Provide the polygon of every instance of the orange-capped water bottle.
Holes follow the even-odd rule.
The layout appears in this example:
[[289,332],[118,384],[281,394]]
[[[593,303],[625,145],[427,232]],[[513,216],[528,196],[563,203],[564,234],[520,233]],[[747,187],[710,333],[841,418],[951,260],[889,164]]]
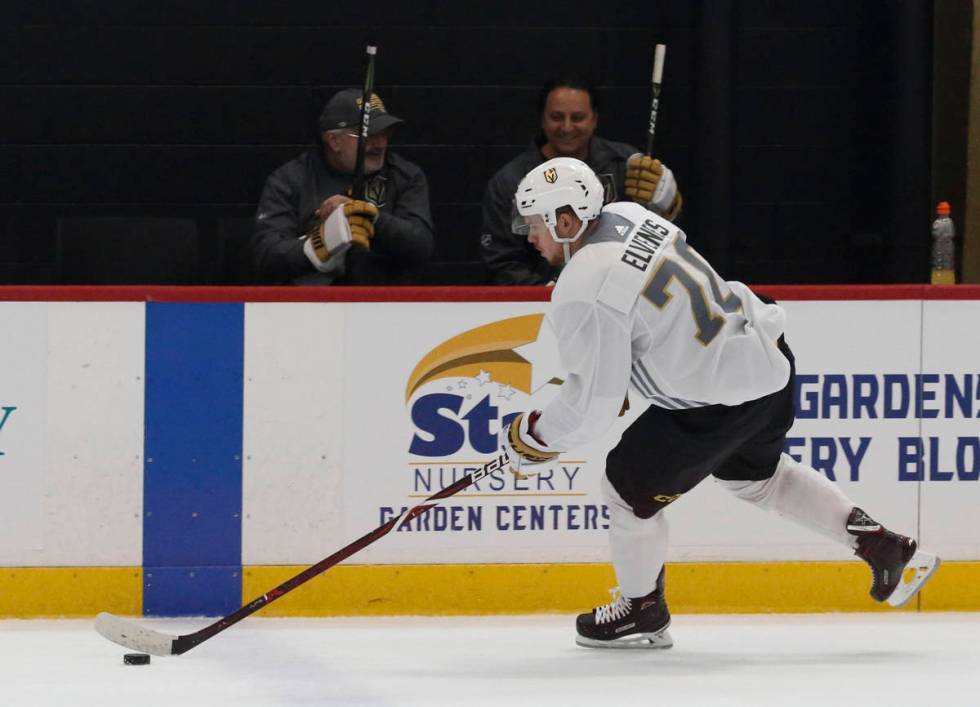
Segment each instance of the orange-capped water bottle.
[[955,284],[955,251],[954,247],[955,229],[953,222],[950,216],[950,206],[948,202],[940,201],[936,208],[936,217],[932,224],[931,277],[931,283],[946,285]]

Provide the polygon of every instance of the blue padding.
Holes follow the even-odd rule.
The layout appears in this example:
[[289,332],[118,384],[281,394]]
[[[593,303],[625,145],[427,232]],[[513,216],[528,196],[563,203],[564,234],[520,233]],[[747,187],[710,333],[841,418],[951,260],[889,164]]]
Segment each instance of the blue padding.
[[144,567],[143,582],[144,586],[143,615],[148,616],[223,616],[231,613],[241,606],[241,567],[228,567]]
[[239,303],[146,303],[146,346],[143,569],[154,568],[159,581],[147,583],[144,593],[144,613],[156,615],[219,615],[241,604],[241,579],[231,582],[231,574],[241,575],[243,329],[244,306]]

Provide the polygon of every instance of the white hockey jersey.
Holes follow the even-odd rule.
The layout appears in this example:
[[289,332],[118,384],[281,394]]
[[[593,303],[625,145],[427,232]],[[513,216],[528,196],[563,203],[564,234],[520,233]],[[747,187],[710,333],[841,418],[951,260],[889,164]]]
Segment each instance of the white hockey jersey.
[[686,241],[684,233],[670,222],[635,203],[614,203],[604,207],[597,226],[563,270],[554,290],[547,320],[556,334],[566,378],[557,396],[544,408],[536,426],[535,434],[553,450],[568,450],[603,435],[617,417],[629,388],[659,407],[680,410],[716,404],[735,405],[773,393],[787,384],[791,366],[776,344],[784,329],[785,313],[778,305],[764,303],[740,282],[725,282]]

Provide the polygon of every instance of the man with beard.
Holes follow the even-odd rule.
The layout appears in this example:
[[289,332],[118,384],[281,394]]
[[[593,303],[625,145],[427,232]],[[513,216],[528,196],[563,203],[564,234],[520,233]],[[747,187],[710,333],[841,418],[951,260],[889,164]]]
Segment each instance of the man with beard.
[[319,145],[278,168],[267,179],[259,202],[252,240],[253,257],[257,273],[265,282],[304,285],[351,284],[356,285],[411,284],[419,267],[428,261],[435,247],[426,176],[418,166],[387,150],[392,127],[404,121],[388,113],[377,94],[371,96],[369,130],[364,157],[365,190],[364,199],[353,199],[350,194],[355,167],[362,98],[359,89],[344,89],[331,97],[318,118]]

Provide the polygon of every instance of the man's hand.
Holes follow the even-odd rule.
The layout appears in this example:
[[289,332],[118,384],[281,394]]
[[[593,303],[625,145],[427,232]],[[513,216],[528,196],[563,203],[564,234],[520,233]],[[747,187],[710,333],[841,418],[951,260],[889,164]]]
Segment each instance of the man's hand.
[[503,447],[510,462],[510,471],[519,479],[524,479],[537,474],[540,470],[535,467],[553,460],[558,457],[559,452],[548,450],[547,445],[534,435],[534,426],[540,416],[540,411],[533,411],[529,413],[522,413],[516,416],[507,430]]
[[325,221],[335,209],[340,205],[352,202],[351,198],[345,195],[339,194],[335,194],[324,200],[315,212],[318,218]]
[[379,213],[378,208],[370,202],[358,200],[348,200],[343,206],[343,212],[349,224],[353,243],[366,249],[370,249],[370,240],[374,235],[374,225]]
[[682,199],[671,170],[656,159],[637,152],[628,159],[626,169],[625,191],[629,198],[653,210],[671,220],[680,214]]

